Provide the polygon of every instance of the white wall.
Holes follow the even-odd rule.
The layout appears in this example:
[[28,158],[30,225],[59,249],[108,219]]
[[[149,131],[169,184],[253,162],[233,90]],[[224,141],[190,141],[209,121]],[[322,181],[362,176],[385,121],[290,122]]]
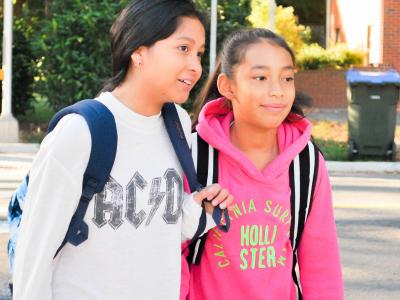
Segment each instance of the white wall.
[[370,63],[381,63],[381,0],[337,0],[338,6],[342,19],[343,28],[346,34],[346,40],[349,47],[353,49],[358,49],[367,50],[367,46],[368,26],[371,26],[370,45],[370,55],[369,59]]

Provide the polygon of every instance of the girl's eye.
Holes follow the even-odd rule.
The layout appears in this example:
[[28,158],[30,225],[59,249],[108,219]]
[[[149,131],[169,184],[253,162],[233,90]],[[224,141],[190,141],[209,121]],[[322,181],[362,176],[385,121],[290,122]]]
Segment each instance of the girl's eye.
[[189,47],[187,46],[179,46],[180,51],[184,52],[188,52],[189,51]]
[[198,56],[201,60],[204,55],[204,52],[198,52],[197,56]]
[[253,78],[258,81],[263,81],[267,80],[267,77],[263,76],[258,76]]
[[294,77],[287,76],[289,77],[284,77],[283,81],[284,80],[286,82],[290,82],[294,80]]

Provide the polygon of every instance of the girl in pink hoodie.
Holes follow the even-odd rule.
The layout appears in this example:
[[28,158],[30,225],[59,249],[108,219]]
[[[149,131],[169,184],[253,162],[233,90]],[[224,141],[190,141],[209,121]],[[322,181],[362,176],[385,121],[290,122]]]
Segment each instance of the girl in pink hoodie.
[[295,262],[290,239],[291,219],[291,191],[289,183],[289,167],[292,161],[305,147],[311,139],[311,124],[302,114],[295,100],[295,59],[292,51],[282,38],[270,31],[263,29],[250,29],[233,33],[224,43],[218,67],[201,93],[197,103],[197,112],[194,119],[197,133],[210,145],[219,151],[218,162],[218,182],[234,196],[234,209],[230,211],[231,228],[227,234],[214,227],[209,233],[199,265],[184,266],[182,278],[182,297],[193,300],[236,299],[289,300],[296,299],[343,300],[343,285],[332,203],[331,186],[323,157],[319,154],[319,163],[312,205],[297,249],[298,271],[300,276],[299,289],[295,284],[292,267]]

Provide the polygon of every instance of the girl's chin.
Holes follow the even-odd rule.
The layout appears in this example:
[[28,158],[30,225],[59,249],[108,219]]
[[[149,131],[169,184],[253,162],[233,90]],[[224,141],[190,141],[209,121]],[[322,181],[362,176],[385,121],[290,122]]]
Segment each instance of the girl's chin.
[[184,95],[180,94],[182,95],[174,95],[176,96],[169,98],[174,100],[172,101],[177,104],[181,104],[185,103],[188,99],[189,98],[189,94]]

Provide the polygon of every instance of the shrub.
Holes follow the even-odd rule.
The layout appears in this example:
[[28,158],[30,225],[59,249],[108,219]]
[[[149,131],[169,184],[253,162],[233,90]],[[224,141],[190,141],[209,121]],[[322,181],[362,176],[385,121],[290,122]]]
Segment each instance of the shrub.
[[363,63],[364,56],[364,52],[360,50],[351,50],[346,46],[342,44],[328,49],[327,50],[323,48],[317,44],[312,44],[303,47],[300,52],[297,56],[297,66],[301,69],[305,70],[310,69],[318,69],[326,67],[339,68],[347,68],[353,65],[359,65]]
[[48,98],[49,105],[56,110],[73,103],[81,99],[94,97],[102,87],[103,80],[111,76],[111,57],[109,37],[109,30],[117,14],[127,1],[120,1],[116,2],[105,0],[69,0],[65,1],[53,1],[49,3],[49,17],[41,22],[41,29],[35,39],[35,46],[38,53],[41,57],[41,78],[38,93]]

